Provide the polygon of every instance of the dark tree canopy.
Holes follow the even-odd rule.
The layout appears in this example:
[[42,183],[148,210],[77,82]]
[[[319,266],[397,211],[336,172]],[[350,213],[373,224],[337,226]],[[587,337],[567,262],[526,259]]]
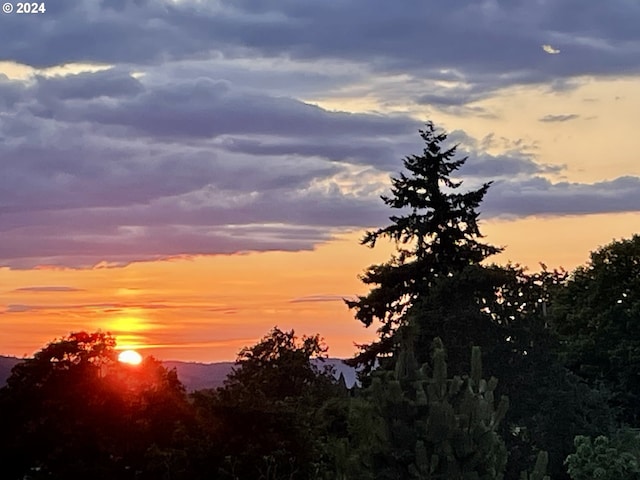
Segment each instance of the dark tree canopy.
[[573,272],[567,284],[558,297],[555,319],[557,328],[562,337],[568,366],[578,375],[594,385],[603,384],[614,394],[614,404],[623,409],[625,421],[637,426],[640,416],[640,308],[640,235],[634,235],[631,239],[615,241],[593,252],[587,265],[579,267]]
[[373,363],[377,355],[388,353],[393,349],[394,335],[398,327],[405,323],[407,309],[428,292],[437,280],[454,274],[469,266],[478,264],[488,257],[501,251],[498,247],[482,243],[478,223],[478,208],[491,183],[486,183],[477,189],[462,193],[458,191],[462,183],[454,178],[455,172],[466,162],[466,158],[455,159],[456,145],[447,149],[444,145],[447,135],[438,131],[430,121],[420,135],[426,144],[421,155],[408,156],[403,162],[406,172],[392,179],[391,195],[381,197],[386,205],[400,212],[390,217],[391,225],[367,233],[361,243],[373,248],[379,239],[387,238],[396,244],[396,254],[387,263],[370,266],[361,278],[364,283],[373,287],[370,292],[354,301],[347,301],[348,306],[356,311],[356,318],[368,327],[377,320],[381,322],[378,342],[364,346],[354,363]]
[[19,363],[12,369],[12,373],[7,382],[8,387],[14,390],[43,389],[62,380],[62,377],[69,377],[68,381],[87,381],[96,377],[105,366],[116,362],[115,339],[108,334],[101,332],[92,333],[82,332],[75,332],[64,338],[53,342],[34,354],[33,358]]
[[463,376],[450,376],[447,372],[444,348],[440,339],[433,341],[431,361],[420,366],[415,361],[411,345],[403,344],[395,371],[378,369],[373,373],[371,385],[357,392],[351,407],[351,430],[349,454],[344,467],[356,475],[343,478],[392,479],[481,479],[492,480],[502,478],[507,455],[504,443],[497,430],[508,408],[508,400],[505,396],[497,403],[493,395],[498,382],[495,378],[483,380],[480,350],[477,346],[471,350],[471,371]]
[[206,457],[211,458],[222,453],[225,459],[222,478],[289,478],[293,479],[314,478],[333,478],[329,472],[330,443],[326,440],[330,432],[328,424],[344,415],[341,410],[334,414],[324,408],[325,404],[338,394],[339,390],[331,369],[317,367],[316,360],[325,356],[327,349],[318,335],[298,338],[293,330],[285,331],[275,327],[254,346],[245,348],[238,354],[237,365],[227,379],[224,386],[216,391],[195,394],[196,405],[211,428],[210,436],[221,438],[221,444],[210,446],[212,450]]
[[327,349],[320,337],[316,335],[309,337],[305,336],[299,339],[293,330],[284,331],[276,327],[255,345],[241,350],[237,359],[237,366],[229,376],[225,384],[225,390],[232,391],[238,396],[242,390],[248,390],[247,394],[251,396],[254,402],[257,397],[272,398],[284,398],[302,395],[310,386],[314,384],[323,373],[312,361],[317,358],[322,358],[326,356]]
[[188,407],[185,392],[174,371],[168,371],[155,359],[148,357],[138,366],[125,365],[116,360],[115,339],[106,333],[77,332],[49,344],[31,358],[24,360],[15,366],[6,386],[0,390],[0,462],[4,478],[93,479],[162,478],[167,467],[163,464],[157,468],[152,465],[159,454],[173,448],[177,427],[188,420]]

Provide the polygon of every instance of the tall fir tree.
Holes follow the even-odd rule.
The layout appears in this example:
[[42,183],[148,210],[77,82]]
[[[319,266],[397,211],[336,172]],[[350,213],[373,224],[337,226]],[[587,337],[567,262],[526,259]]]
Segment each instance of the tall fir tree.
[[377,320],[382,323],[378,330],[379,340],[370,344],[361,346],[361,353],[350,363],[372,365],[378,356],[392,351],[396,342],[395,333],[406,321],[408,308],[428,292],[435,282],[459,272],[471,265],[477,265],[489,256],[499,253],[502,249],[480,242],[482,237],[478,225],[478,208],[490,186],[490,182],[483,184],[480,188],[463,193],[457,192],[463,182],[453,179],[455,172],[463,166],[467,158],[455,159],[457,146],[445,147],[446,133],[439,132],[432,122],[428,122],[424,130],[418,131],[425,143],[422,155],[407,156],[403,162],[406,172],[392,178],[391,196],[381,196],[385,204],[400,212],[390,217],[391,225],[367,233],[361,243],[373,248],[379,239],[386,238],[395,243],[396,252],[388,262],[370,266],[361,278],[364,283],[374,287],[368,294],[346,302],[348,306],[356,311],[356,318],[368,327]]

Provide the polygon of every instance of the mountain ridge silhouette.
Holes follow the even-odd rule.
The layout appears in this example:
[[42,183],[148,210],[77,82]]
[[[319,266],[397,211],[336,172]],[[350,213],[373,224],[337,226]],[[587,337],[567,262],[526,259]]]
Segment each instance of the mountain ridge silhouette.
[[[178,361],[161,361],[166,369],[175,369],[179,379],[189,392],[205,389],[214,389],[223,386],[225,380],[237,364],[233,362],[213,362],[209,363]],[[342,374],[344,376],[346,385],[350,388],[357,383],[356,369],[345,364],[342,359],[334,358],[328,358],[323,360],[314,360],[319,367],[330,366],[334,368],[336,379]],[[0,355],[0,387],[4,386],[11,373],[13,366],[25,359]]]

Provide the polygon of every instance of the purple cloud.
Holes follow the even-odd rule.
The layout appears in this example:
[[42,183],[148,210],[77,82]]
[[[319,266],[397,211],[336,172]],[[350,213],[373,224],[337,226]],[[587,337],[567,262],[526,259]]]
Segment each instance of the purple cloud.
[[[378,198],[388,187],[388,176],[401,170],[401,159],[422,149],[415,132],[421,124],[407,114],[351,113],[322,107],[322,99],[363,98],[388,109],[411,102],[454,115],[495,116],[475,103],[508,86],[541,83],[556,91],[576,87],[584,75],[610,77],[640,72],[640,50],[636,41],[640,5],[622,1],[573,0],[542,5],[535,2],[457,2],[453,5],[411,0],[405,4],[386,2],[373,10],[365,0],[345,2],[225,0],[218,2],[174,1],[74,0],[55,3],[37,23],[21,15],[4,16],[0,35],[4,58],[36,67],[78,62],[111,66],[102,71],[54,76],[41,72],[23,81],[0,76],[0,154],[2,161],[0,180],[0,267],[29,268],[44,264],[79,267],[192,256],[275,250],[309,250],[340,232],[385,224],[389,213]],[[494,149],[497,138],[473,139],[462,132],[452,132],[451,139],[469,159],[461,173],[471,187],[483,181],[496,180],[482,209],[485,216],[561,215],[567,213],[638,211],[638,177],[627,177],[591,184],[553,182],[544,176],[559,175],[565,167],[541,163],[535,148],[517,142]],[[574,114],[545,115],[540,121],[570,121]],[[548,55],[539,47],[548,43],[563,51],[561,55]],[[436,49],[417,48],[443,38]]]

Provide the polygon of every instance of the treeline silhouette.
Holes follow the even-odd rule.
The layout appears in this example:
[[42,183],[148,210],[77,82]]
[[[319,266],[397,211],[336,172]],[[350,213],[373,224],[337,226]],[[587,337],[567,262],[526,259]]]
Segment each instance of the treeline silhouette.
[[222,388],[186,393],[177,376],[151,357],[138,366],[119,364],[110,334],[78,332],[53,342],[15,367],[0,395],[0,477],[4,479],[337,479],[341,480],[388,479],[640,479],[640,317],[640,236],[613,242],[592,252],[589,262],[570,273],[544,267],[534,274],[517,265],[495,265],[486,260],[502,249],[482,242],[478,224],[479,208],[490,184],[460,193],[459,171],[467,159],[456,159],[456,146],[446,146],[446,135],[429,122],[420,134],[425,144],[423,152],[403,160],[404,171],[392,179],[391,195],[382,199],[394,211],[389,226],[367,233],[362,243],[373,248],[379,239],[389,239],[396,244],[396,254],[386,263],[369,267],[361,278],[372,290],[347,304],[365,326],[377,326],[378,340],[362,347],[349,363],[361,367],[360,384],[350,389],[314,360],[326,356],[327,348],[319,336],[297,338],[294,332],[274,328],[257,344],[240,351],[235,369]]

